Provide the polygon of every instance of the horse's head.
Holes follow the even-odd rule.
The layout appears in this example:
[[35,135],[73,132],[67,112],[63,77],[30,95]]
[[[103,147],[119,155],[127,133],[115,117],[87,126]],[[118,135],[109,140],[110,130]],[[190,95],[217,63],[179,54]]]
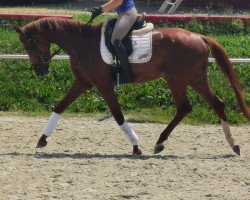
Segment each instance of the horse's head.
[[50,47],[50,42],[43,35],[39,34],[28,34],[23,31],[22,28],[15,27],[16,32],[19,34],[19,38],[22,44],[27,52],[28,55],[32,64],[33,69],[34,69],[37,76],[44,76],[48,74],[49,72],[49,64],[51,60]]

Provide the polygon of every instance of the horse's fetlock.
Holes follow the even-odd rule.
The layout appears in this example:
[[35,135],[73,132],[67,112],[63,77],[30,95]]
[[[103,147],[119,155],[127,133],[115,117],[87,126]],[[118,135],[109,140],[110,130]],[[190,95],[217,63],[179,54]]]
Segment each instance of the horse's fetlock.
[[62,108],[58,106],[54,108],[53,109],[52,111],[58,114],[62,114],[64,112],[65,108]]

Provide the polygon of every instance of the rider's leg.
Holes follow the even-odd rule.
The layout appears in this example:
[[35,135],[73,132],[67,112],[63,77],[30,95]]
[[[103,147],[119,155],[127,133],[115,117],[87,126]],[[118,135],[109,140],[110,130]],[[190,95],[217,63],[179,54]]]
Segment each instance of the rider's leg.
[[132,26],[136,20],[137,16],[137,12],[135,8],[134,8],[120,14],[119,15],[116,23],[114,29],[111,40],[111,42],[114,47],[116,55],[120,63],[121,67],[120,83],[125,83],[133,81],[133,77],[132,75],[130,63],[129,64],[127,52],[122,42],[122,40],[127,34]]
[[120,84],[124,83],[128,83],[133,81],[133,77],[130,64],[129,62],[127,53],[125,48],[121,40],[116,40],[114,43],[114,47],[117,58],[119,60],[120,66],[120,75],[119,80]]

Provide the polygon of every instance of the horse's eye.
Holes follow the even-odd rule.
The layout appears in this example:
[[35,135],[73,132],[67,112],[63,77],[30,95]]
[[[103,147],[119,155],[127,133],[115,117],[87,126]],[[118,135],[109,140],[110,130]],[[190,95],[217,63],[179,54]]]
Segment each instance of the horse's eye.
[[31,50],[35,48],[36,44],[36,40],[32,38],[28,38],[30,39],[27,39],[28,43],[28,47],[27,45],[26,49]]

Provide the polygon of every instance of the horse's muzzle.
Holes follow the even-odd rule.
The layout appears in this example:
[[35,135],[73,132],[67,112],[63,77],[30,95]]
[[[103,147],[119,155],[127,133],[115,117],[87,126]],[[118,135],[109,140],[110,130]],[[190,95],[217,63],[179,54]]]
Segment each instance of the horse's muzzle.
[[34,70],[36,75],[40,77],[42,77],[46,76],[49,72],[49,62],[48,64],[38,63],[40,62],[33,64],[32,63],[32,67]]

